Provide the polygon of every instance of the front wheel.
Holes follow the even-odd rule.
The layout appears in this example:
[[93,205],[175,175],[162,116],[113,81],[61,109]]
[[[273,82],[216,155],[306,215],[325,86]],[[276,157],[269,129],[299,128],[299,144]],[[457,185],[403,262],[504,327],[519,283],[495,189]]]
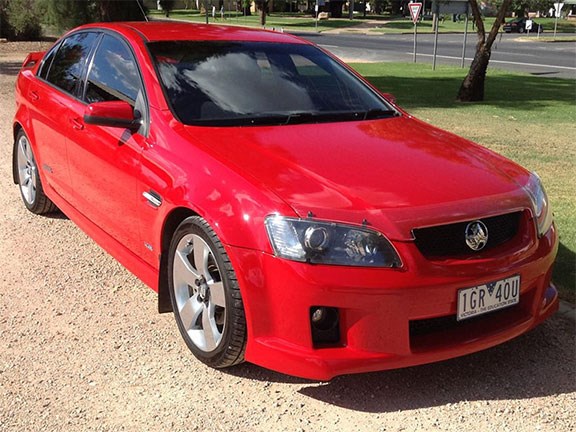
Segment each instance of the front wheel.
[[24,131],[20,130],[17,135],[14,145],[14,177],[18,182],[21,195],[23,201],[28,210],[36,214],[43,214],[53,212],[57,210],[57,208],[44,192],[38,170],[38,167],[32,149],[30,141]]
[[199,360],[214,368],[223,368],[243,362],[246,339],[246,328],[243,304],[235,273],[223,245],[206,221],[199,217],[195,216],[186,219],[179,225],[172,239],[169,251],[168,271],[170,295],[175,318],[180,332],[188,347]]

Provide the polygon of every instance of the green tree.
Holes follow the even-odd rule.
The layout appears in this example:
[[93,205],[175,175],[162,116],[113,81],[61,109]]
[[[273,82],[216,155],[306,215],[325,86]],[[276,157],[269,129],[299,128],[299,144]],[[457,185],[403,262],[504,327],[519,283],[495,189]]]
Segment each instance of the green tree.
[[14,0],[6,1],[0,2],[0,25],[2,29],[2,35],[11,39],[26,40],[37,40],[42,36],[42,31],[39,12],[36,7],[35,0]]
[[115,0],[94,0],[96,11],[96,21],[102,22],[125,21],[140,21],[145,20],[147,11],[145,8],[142,0],[121,1]]
[[476,52],[467,75],[464,79],[460,87],[457,97],[458,100],[464,102],[472,102],[484,100],[484,93],[486,73],[491,55],[491,48],[497,36],[506,14],[511,4],[512,0],[503,0],[499,8],[494,22],[490,32],[486,34],[484,23],[477,0],[469,0],[469,2],[476,28],[477,34],[477,39]]
[[42,0],[46,8],[46,23],[54,26],[60,31],[64,31],[75,27],[82,24],[93,22],[128,21],[137,21],[144,20],[146,11],[143,4],[143,0],[120,1],[114,0]]
[[510,10],[514,11],[517,16],[527,16],[527,12],[530,11],[535,12],[539,11],[548,12],[551,6],[553,6],[554,1],[550,0],[512,0]]
[[4,38],[8,37],[8,22],[6,10],[6,6],[7,0],[0,0],[0,38]]
[[252,0],[240,0],[239,3],[241,3],[241,10],[243,11],[243,15],[246,16],[250,16],[251,14],[251,8]]
[[175,0],[160,0],[160,5],[162,8],[164,12],[166,17],[169,17],[170,12],[174,9],[175,4]]
[[45,23],[54,26],[58,31],[62,32],[83,24],[95,21],[95,8],[94,2],[88,1],[64,0],[44,0],[46,10]]

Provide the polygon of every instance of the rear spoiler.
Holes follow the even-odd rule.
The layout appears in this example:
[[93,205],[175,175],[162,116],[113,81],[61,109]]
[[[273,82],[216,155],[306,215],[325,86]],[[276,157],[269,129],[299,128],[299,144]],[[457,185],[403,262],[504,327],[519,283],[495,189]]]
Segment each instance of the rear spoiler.
[[43,57],[45,53],[45,51],[42,51],[38,52],[33,52],[29,53],[23,63],[22,68],[31,68],[35,66]]

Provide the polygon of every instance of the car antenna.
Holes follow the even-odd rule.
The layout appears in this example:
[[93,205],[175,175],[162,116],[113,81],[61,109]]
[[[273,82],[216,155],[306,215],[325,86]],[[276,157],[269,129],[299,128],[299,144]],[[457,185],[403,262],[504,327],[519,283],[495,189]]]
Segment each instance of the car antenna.
[[135,0],[137,3],[143,15],[146,22],[149,22],[149,20],[146,14],[140,1],[141,0]]

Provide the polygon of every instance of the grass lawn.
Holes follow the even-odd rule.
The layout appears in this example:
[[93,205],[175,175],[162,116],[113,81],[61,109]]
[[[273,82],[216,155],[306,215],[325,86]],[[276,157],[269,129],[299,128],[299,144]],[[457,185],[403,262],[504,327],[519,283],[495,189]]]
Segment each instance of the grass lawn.
[[539,38],[535,38],[532,36],[525,36],[527,37],[523,37],[517,38],[523,41],[527,41],[530,42],[534,41],[543,42],[547,42],[551,43],[558,42],[576,42],[576,36],[540,36]]
[[[402,19],[395,19],[384,22],[371,31],[381,33],[400,33],[413,32],[414,25],[409,17]],[[465,28],[465,21],[454,22],[450,19],[445,19],[443,22],[439,22],[439,33],[456,32],[464,32]],[[576,33],[576,21],[564,20],[558,20],[557,33]],[[549,18],[537,18],[533,20],[542,25],[544,29],[545,34],[553,33],[554,27],[554,20]],[[433,33],[432,20],[418,22],[418,33]],[[489,17],[484,20],[486,32],[490,31],[495,19]],[[468,32],[472,33],[475,32],[472,19],[469,19],[468,28]],[[507,18],[506,21],[510,20],[512,18]]]
[[435,125],[477,142],[537,172],[542,178],[551,201],[560,235],[560,247],[553,278],[560,291],[562,299],[576,303],[576,148],[575,144],[576,130],[576,81],[523,75],[490,69],[486,84],[486,97],[483,103],[463,104],[455,102],[455,97],[466,71],[456,67],[440,67],[434,73],[429,65],[419,64],[376,63],[351,65],[381,90],[395,95],[399,104],[417,117]]
[[[310,15],[294,14],[274,14],[266,16],[266,28],[281,28],[292,31],[317,31],[321,32],[341,28],[352,28],[361,24],[361,21],[355,20],[339,19],[323,20],[319,21],[317,26],[314,18]],[[225,12],[225,20],[221,20],[218,10],[216,14],[216,20],[209,14],[209,22],[215,24],[235,25],[251,27],[261,27],[260,22],[260,16],[256,14],[247,16],[234,12]],[[198,23],[206,23],[206,16],[195,10],[177,10],[170,13],[170,18],[175,19],[180,19]],[[164,15],[155,11],[151,11],[149,15],[156,18],[162,18]]]
[[[392,18],[388,16],[369,15],[365,18],[356,15],[352,21],[347,18],[335,18],[319,21],[316,28],[314,18],[310,15],[306,15],[298,13],[274,13],[266,17],[266,28],[283,28],[290,31],[322,31],[356,27],[367,21],[380,21],[372,25],[375,27],[370,31],[381,33],[408,33],[413,32],[413,24],[410,18]],[[218,10],[214,20],[209,13],[209,22],[254,27],[260,27],[260,18],[258,14],[247,16],[234,12],[225,12],[226,20],[221,20]],[[192,22],[205,23],[206,17],[197,10],[175,10],[170,13],[170,18],[187,20]],[[439,32],[443,33],[450,32],[463,32],[465,28],[464,21],[456,22],[447,19],[439,24]],[[557,32],[562,33],[576,33],[576,20],[559,20]],[[534,20],[543,25],[546,33],[554,32],[554,20],[549,18],[543,18]],[[418,22],[418,32],[425,33],[432,33],[432,20]],[[152,9],[149,15],[155,18],[164,18],[163,13]],[[491,28],[494,18],[485,18],[485,24],[487,31]],[[470,18],[468,32],[474,32]]]

